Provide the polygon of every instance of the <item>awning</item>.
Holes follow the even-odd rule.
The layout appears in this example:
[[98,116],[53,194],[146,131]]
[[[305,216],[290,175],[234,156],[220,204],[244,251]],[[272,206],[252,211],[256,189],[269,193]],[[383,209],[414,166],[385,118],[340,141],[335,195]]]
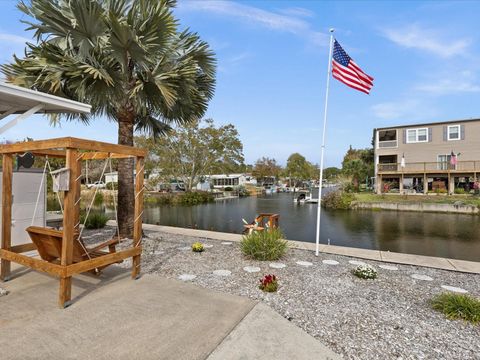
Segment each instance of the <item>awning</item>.
[[21,121],[34,114],[63,113],[90,113],[91,107],[90,105],[37,91],[13,85],[0,82],[0,120],[12,114],[20,114],[0,128],[0,134],[4,132],[17,124]]

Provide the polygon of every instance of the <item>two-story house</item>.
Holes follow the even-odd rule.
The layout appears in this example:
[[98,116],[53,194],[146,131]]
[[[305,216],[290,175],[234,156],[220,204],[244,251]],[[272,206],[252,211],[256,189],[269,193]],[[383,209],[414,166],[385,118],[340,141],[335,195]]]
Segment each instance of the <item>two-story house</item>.
[[461,120],[387,127],[374,129],[375,171],[377,193],[411,193],[446,192],[450,193],[468,191],[472,189],[477,178],[477,172],[480,172],[480,119]]

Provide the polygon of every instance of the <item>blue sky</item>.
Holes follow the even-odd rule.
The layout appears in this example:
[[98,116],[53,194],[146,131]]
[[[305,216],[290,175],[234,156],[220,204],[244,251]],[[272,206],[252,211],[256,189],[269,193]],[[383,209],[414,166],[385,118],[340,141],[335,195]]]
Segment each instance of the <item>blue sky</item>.
[[[342,2],[312,1],[180,1],[175,12],[183,28],[187,27],[199,33],[215,50],[218,60],[217,89],[206,116],[220,123],[233,123],[239,130],[247,163],[252,163],[261,156],[273,157],[283,164],[291,153],[299,152],[313,162],[319,162],[328,52],[328,29],[334,26],[337,40],[362,69],[375,78],[375,85],[370,95],[353,90],[335,80],[331,81],[327,135],[326,166],[338,166],[348,146],[365,147],[370,145],[373,128],[392,125],[480,117],[480,53],[477,16],[480,11],[480,3],[472,1],[462,2],[420,2],[354,1]],[[70,135],[116,142],[116,125],[98,118],[89,127],[76,123],[64,123],[61,128],[51,128],[46,120],[36,115],[0,136],[11,141],[29,136],[38,139]],[[24,42],[31,38],[21,21],[22,15],[15,7],[16,1],[0,0],[2,11],[0,15],[0,62],[8,62],[13,52],[21,55]]]

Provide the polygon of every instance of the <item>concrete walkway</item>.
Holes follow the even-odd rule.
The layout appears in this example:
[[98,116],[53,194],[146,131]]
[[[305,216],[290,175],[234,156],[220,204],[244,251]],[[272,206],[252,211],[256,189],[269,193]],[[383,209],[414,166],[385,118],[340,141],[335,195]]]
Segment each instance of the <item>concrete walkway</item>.
[[[480,262],[469,261],[436,257],[400,253],[356,248],[321,244],[319,248],[320,252],[385,262],[427,267],[431,268],[469,273],[480,274]],[[221,240],[238,242],[242,240],[242,235],[236,234],[210,231],[148,224],[143,224],[144,230],[156,231],[160,231],[173,234]],[[292,240],[288,240],[290,247],[299,249],[315,251],[315,244],[311,243]],[[109,225],[115,225],[115,221],[109,221]]]
[[0,285],[11,293],[0,298],[0,359],[213,359],[341,359],[336,354],[268,307],[245,298],[212,291],[189,284],[152,275],[146,275],[135,281],[129,279],[130,272],[116,267],[110,267],[99,277],[81,275],[74,278],[73,303],[68,309],[57,309],[58,280],[21,267],[15,267],[11,281]]

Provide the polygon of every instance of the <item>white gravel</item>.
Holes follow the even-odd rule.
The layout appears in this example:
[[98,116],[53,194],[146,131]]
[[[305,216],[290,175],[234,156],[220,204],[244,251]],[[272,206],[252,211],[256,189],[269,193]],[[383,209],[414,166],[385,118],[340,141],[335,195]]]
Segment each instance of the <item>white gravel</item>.
[[[256,261],[243,258],[238,242],[228,246],[220,246],[220,241],[207,239],[214,246],[200,254],[178,250],[179,247],[188,247],[196,241],[205,242],[205,239],[155,232],[147,232],[143,243],[142,272],[176,279],[183,274],[197,275],[191,282],[202,287],[247,297],[264,302],[286,318],[347,359],[480,359],[480,327],[458,320],[447,320],[444,315],[431,309],[430,300],[434,295],[448,291],[440,287],[445,284],[464,289],[474,296],[480,297],[480,275],[469,274],[404,265],[395,265],[397,271],[384,270],[378,267],[387,264],[373,261],[361,260],[378,268],[378,278],[374,280],[363,280],[352,275],[349,260],[361,261],[358,259],[321,253],[318,258],[312,251],[290,249],[281,262],[287,266],[282,269],[272,269],[269,262]],[[277,293],[264,293],[258,289],[259,279],[266,274],[276,274],[280,285]],[[260,273],[248,273],[242,269],[247,266],[260,267]],[[214,276],[214,270],[229,270],[230,276]],[[326,266],[321,262],[328,259],[339,261],[338,266]],[[414,274],[430,277],[432,281],[424,281],[410,278]],[[308,267],[297,265],[301,261],[311,263]],[[165,251],[156,256],[153,251]],[[118,266],[127,266],[127,262]]]

